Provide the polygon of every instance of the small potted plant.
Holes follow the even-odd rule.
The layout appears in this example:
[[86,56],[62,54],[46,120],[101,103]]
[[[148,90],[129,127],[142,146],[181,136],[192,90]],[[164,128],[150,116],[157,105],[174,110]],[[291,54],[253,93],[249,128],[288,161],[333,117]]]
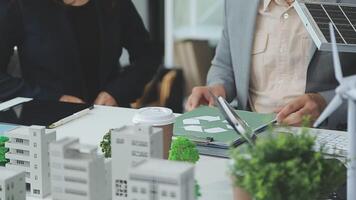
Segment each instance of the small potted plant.
[[235,188],[234,191],[236,200],[314,200],[321,199],[344,183],[346,176],[346,171],[343,163],[337,160],[326,159],[323,153],[323,147],[318,151],[314,151],[313,148],[315,142],[315,138],[309,135],[306,130],[298,134],[275,133],[272,129],[265,138],[260,138],[252,145],[247,145],[243,147],[232,150],[231,156],[232,160],[230,172],[233,178]]

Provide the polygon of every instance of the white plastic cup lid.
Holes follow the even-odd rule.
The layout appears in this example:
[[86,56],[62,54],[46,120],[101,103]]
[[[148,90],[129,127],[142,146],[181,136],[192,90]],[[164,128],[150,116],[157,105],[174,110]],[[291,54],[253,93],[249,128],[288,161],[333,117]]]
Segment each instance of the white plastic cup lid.
[[162,126],[174,123],[175,119],[175,117],[172,110],[168,108],[160,107],[146,107],[148,108],[143,108],[139,109],[133,118],[133,123],[138,124],[144,124],[154,126]]

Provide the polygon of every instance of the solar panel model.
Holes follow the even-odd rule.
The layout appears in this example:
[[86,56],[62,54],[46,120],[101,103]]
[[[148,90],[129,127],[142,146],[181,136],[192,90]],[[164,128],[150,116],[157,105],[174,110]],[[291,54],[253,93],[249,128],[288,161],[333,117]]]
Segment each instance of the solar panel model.
[[296,0],[293,5],[298,14],[312,38],[318,49],[322,51],[331,51],[331,42],[329,30],[329,23],[333,24],[335,30],[337,45],[340,52],[356,52],[356,4],[331,3],[321,2],[313,2],[300,0]]

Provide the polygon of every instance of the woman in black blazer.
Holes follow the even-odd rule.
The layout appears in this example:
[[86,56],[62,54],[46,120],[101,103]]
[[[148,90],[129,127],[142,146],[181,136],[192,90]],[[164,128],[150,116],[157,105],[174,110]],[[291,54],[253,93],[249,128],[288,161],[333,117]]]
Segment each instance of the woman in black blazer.
[[[126,106],[140,96],[146,83],[150,80],[156,71],[160,61],[159,57],[154,49],[144,25],[131,0],[0,0],[0,101],[19,96],[50,100],[58,100],[70,102],[83,102],[114,106]],[[18,51],[22,74],[22,78],[15,78],[5,72],[16,45]],[[119,61],[123,48],[128,49],[131,65],[124,68],[120,66]]]

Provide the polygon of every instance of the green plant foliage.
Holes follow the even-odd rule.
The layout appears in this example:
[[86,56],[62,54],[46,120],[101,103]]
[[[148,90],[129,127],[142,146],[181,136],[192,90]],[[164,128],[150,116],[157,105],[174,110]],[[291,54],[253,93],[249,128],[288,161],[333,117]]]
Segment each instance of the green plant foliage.
[[199,159],[199,153],[197,149],[196,150],[196,146],[193,142],[186,138],[182,137],[177,137],[172,143],[171,148],[169,154],[169,160],[180,161],[189,162],[195,164]]
[[101,149],[104,154],[105,158],[110,158],[111,156],[111,130],[103,136],[103,139],[100,144]]
[[5,166],[5,165],[8,161],[5,157],[5,155],[8,151],[7,147],[6,149],[5,147],[5,143],[10,139],[6,138],[8,137],[0,136],[0,166]]
[[[199,160],[199,153],[196,147],[195,143],[194,143],[188,139],[183,137],[178,137],[172,142],[171,147],[169,154],[169,158],[167,159],[174,161],[188,162],[194,164]],[[197,200],[200,196],[201,198],[200,186],[196,180],[195,183],[195,195]]]
[[0,147],[4,147],[6,142],[10,139],[6,138],[8,137],[0,136]]
[[5,157],[5,155],[8,151],[8,149],[3,147],[0,147],[0,166],[5,166],[5,165],[8,161]]
[[345,181],[346,171],[343,163],[333,160],[326,160],[321,152],[316,152],[312,150],[315,142],[315,138],[310,136],[305,129],[301,134],[287,134],[283,133],[275,134],[271,133],[265,138],[259,138],[254,147],[246,146],[242,149],[236,149],[232,151],[232,155],[233,163],[231,167],[231,172],[235,179],[235,185],[240,187],[252,194],[255,200],[315,200],[321,197],[323,191],[333,191]]

